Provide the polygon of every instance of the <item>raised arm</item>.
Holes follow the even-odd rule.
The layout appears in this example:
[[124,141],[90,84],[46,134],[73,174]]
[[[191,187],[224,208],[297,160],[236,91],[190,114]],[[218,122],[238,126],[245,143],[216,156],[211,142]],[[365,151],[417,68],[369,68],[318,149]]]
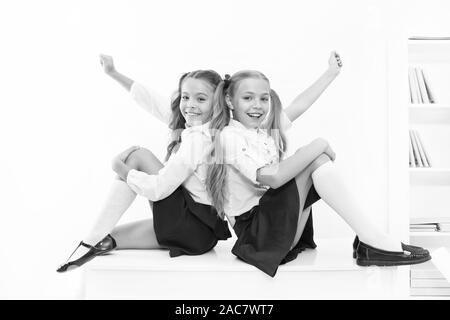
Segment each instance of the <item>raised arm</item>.
[[340,72],[342,65],[339,55],[334,51],[330,54],[329,62],[328,60],[329,65],[328,69],[321,75],[319,79],[315,81],[312,85],[296,97],[292,103],[284,110],[291,122],[295,120],[309,108],[320,96],[324,91],[337,76]]
[[138,105],[161,121],[166,124],[170,124],[171,110],[170,105],[171,103],[170,98],[164,97],[154,90],[144,86],[137,82],[118,72],[115,68],[112,56],[100,54],[100,61],[105,73],[122,85],[131,95]]
[[290,157],[276,164],[260,168],[257,172],[257,181],[264,185],[267,185],[275,189],[283,185],[296,176],[302,171],[322,153],[326,153],[333,160],[335,159],[335,155],[327,141],[321,138],[317,138],[309,144],[300,148]]
[[113,59],[111,56],[100,54],[100,62],[106,74],[115,80],[124,87],[127,91],[131,91],[131,87],[134,82],[133,80],[122,74],[118,72],[115,68],[114,64]]

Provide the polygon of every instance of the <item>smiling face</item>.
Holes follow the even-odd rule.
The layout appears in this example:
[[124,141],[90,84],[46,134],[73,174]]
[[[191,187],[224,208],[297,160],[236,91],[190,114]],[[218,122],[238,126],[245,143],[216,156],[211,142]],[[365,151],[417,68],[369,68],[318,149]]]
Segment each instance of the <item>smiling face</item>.
[[202,125],[203,124],[210,120],[213,102],[214,88],[207,82],[200,79],[188,78],[183,81],[181,88],[180,110],[188,126]]
[[233,118],[241,123],[248,128],[258,128],[261,124],[269,111],[270,105],[270,87],[268,81],[260,78],[247,78],[240,81],[237,85],[237,87],[231,98],[231,106],[233,114]]

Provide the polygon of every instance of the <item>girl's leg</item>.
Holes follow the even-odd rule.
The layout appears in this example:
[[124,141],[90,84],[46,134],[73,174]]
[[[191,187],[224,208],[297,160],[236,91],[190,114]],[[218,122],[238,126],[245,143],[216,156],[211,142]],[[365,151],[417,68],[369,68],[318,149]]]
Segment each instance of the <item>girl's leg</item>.
[[[129,208],[136,197],[135,193],[127,184],[127,183],[119,178],[117,178],[114,182],[104,204],[99,213],[93,226],[88,234],[83,238],[83,242],[94,246],[108,234],[112,231],[125,211]],[[163,167],[162,163],[147,149],[142,148],[132,152],[126,161],[127,165],[134,169],[145,172],[149,174],[155,174]],[[89,249],[81,246],[74,254],[71,259],[73,260],[77,259],[86,253]],[[117,245],[120,246],[120,242],[116,241]]]
[[403,251],[400,241],[393,238],[386,233],[373,222],[370,213],[364,211],[359,199],[353,192],[352,188],[339,173],[333,162],[331,162],[327,155],[323,154],[318,158],[328,158],[328,159],[312,172],[312,178],[315,189],[322,199],[341,216],[359,237],[361,241],[369,245],[383,250],[400,252]]
[[144,219],[146,220],[141,220],[124,224],[116,227],[114,229],[111,233],[111,235],[116,241],[117,245],[117,249],[152,249],[161,248],[156,238],[152,219]]
[[307,221],[311,212],[311,206],[304,208],[307,194],[313,183],[311,176],[314,171],[322,165],[328,161],[330,161],[329,157],[324,154],[322,154],[318,157],[307,167],[298,175],[295,178],[300,199],[300,208],[304,209],[300,213],[298,221],[296,234],[291,248],[296,245],[300,238],[302,234],[305,227]]

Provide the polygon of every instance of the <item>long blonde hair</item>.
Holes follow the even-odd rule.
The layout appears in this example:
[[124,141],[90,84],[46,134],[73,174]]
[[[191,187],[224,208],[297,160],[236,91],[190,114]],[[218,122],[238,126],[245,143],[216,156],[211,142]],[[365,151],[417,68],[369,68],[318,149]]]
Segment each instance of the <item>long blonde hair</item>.
[[[259,71],[245,70],[236,73],[232,76],[226,75],[224,80],[217,86],[214,96],[213,113],[210,127],[214,132],[212,141],[214,146],[211,156],[214,160],[213,164],[208,167],[208,172],[206,184],[209,195],[210,194],[212,202],[218,213],[222,218],[224,215],[224,205],[227,195],[225,190],[226,166],[224,162],[225,156],[220,140],[221,131],[225,126],[229,124],[231,111],[226,101],[227,95],[232,98],[240,81],[250,78],[262,79],[270,83],[267,77]],[[267,121],[267,128],[274,140],[277,148],[280,160],[286,151],[286,141],[285,136],[281,129],[281,117],[282,105],[278,95],[272,88],[270,94],[271,109]]]

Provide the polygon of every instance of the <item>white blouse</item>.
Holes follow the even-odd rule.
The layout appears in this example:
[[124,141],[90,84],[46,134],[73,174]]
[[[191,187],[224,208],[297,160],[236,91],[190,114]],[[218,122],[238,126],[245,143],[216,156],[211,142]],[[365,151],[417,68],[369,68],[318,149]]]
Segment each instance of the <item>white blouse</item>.
[[157,92],[134,81],[130,89],[130,93],[132,97],[137,103],[140,106],[145,110],[167,125],[170,123],[171,111],[171,101],[166,97],[162,96]]
[[[259,200],[270,187],[261,184],[256,180],[257,176],[257,170],[268,165],[279,162],[279,155],[273,138],[268,134],[267,130],[261,129],[249,129],[237,121],[231,120],[229,125],[223,129],[221,136],[221,144],[224,149],[225,161],[227,165],[226,190],[226,199],[224,207],[225,214],[228,216],[237,216],[246,212],[259,203]],[[282,112],[281,124],[282,130],[287,130],[292,124],[286,114]]]
[[[183,185],[190,194],[195,202],[211,205],[211,201],[208,195],[205,184],[207,172],[207,168],[205,157],[208,156],[211,150],[211,137],[209,129],[209,122],[199,126],[189,127],[183,130],[181,137],[181,143],[179,149],[174,153],[170,157],[158,173],[154,175],[150,175],[144,172],[133,169],[129,171],[127,178],[127,182],[131,189],[138,194],[147,198],[152,201],[157,201],[165,198],[175,191],[178,186]],[[170,104],[170,99],[166,99],[154,91],[134,81],[130,91],[134,100],[142,107],[164,123],[169,124],[171,115]]]

